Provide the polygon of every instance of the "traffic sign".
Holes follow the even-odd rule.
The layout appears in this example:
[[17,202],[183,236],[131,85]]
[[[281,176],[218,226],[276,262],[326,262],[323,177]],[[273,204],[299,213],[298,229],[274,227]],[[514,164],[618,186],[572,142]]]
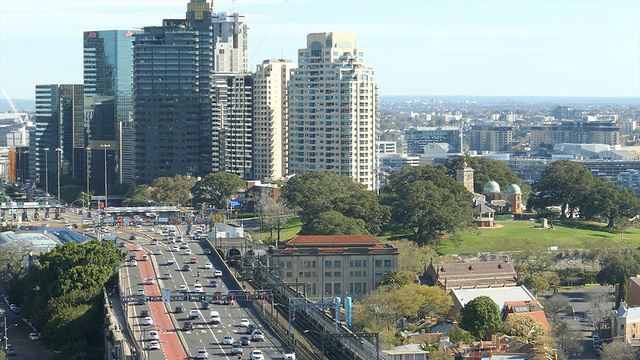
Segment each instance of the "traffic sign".
[[170,302],[171,300],[171,289],[169,288],[163,288],[162,291],[162,301],[165,302]]

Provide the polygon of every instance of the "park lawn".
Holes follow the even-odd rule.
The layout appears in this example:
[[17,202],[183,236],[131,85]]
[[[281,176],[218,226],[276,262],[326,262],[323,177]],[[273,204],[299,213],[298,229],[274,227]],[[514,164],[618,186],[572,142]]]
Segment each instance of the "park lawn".
[[541,224],[528,221],[503,221],[495,223],[502,228],[480,229],[464,232],[461,244],[457,247],[449,240],[443,239],[437,251],[443,254],[468,254],[484,252],[545,250],[552,246],[557,246],[558,250],[623,248],[627,247],[636,248],[640,246],[640,229],[628,229],[624,231],[622,240],[620,231],[611,231],[604,228],[604,224],[589,223],[569,221],[562,222],[553,220],[554,229],[543,229],[535,227]]
[[[302,225],[300,218],[294,216],[286,225],[286,226],[281,229],[280,236],[281,241],[285,242],[289,240],[295,236],[300,232]],[[269,239],[271,236],[271,231],[267,229],[267,230],[260,232],[260,239]],[[275,238],[277,238],[277,230],[273,230],[273,236],[274,240],[273,241],[275,244]]]

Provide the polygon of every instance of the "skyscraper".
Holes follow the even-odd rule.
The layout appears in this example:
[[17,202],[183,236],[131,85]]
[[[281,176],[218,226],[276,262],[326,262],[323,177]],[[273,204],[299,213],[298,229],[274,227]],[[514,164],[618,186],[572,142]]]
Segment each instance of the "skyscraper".
[[290,73],[294,66],[292,60],[272,59],[263,61],[258,67],[254,74],[253,113],[254,124],[253,129],[253,166],[255,179],[279,179],[287,175],[288,169],[287,163],[288,143],[288,91],[287,87],[290,77]]
[[78,147],[86,150],[81,152],[84,165],[80,175],[90,181],[90,188],[93,193],[103,195],[106,179],[111,185],[122,181],[133,184],[132,168],[123,153],[119,151],[120,133],[120,123],[129,121],[132,114],[132,47],[135,31],[129,30],[111,30],[107,31],[88,31],[83,33],[84,47],[85,122],[87,126],[86,137]]
[[84,157],[81,157],[84,152],[83,143],[85,134],[84,117],[83,85],[75,84],[53,84],[49,85],[36,85],[36,125],[30,136],[29,154],[32,161],[29,165],[30,178],[35,180],[41,187],[52,192],[57,184],[58,173],[61,177],[70,176],[77,180],[82,178],[82,174]]
[[135,162],[134,177],[137,184],[150,183],[155,179],[165,176],[172,177],[178,174],[184,175],[203,176],[211,171],[212,152],[211,117],[211,86],[213,38],[211,27],[212,14],[208,3],[203,0],[190,0],[187,8],[186,19],[165,19],[162,26],[145,27],[142,32],[135,35],[133,54],[134,104],[134,124]]
[[313,171],[327,171],[348,176],[372,189],[376,188],[376,165],[377,148],[375,142],[375,133],[378,126],[378,90],[373,69],[365,66],[365,49],[356,47],[355,35],[346,33],[312,33],[307,36],[307,47],[298,51],[298,68],[294,70],[289,87],[289,170],[290,174],[301,174]]
[[219,73],[246,73],[248,70],[248,58],[247,54],[248,44],[248,26],[244,23],[246,15],[235,12],[230,13],[222,12],[220,13],[214,13],[212,17],[212,25],[214,41],[214,72]]

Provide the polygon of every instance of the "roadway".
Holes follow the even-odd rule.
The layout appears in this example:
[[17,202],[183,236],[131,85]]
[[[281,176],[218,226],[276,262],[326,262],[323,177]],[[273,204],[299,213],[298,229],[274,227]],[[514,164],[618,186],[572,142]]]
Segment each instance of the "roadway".
[[[231,346],[222,344],[225,335],[232,336],[236,343],[244,333],[246,328],[240,326],[240,319],[248,319],[251,324],[255,324],[265,335],[265,340],[261,342],[253,342],[248,346],[244,346],[242,358],[248,359],[252,350],[257,349],[262,351],[266,359],[282,359],[285,346],[255,315],[248,303],[238,297],[232,305],[212,304],[208,310],[202,309],[201,301],[172,301],[165,304],[158,301],[152,301],[143,305],[133,305],[130,314],[135,315],[129,318],[137,339],[145,338],[148,331],[155,328],[160,331],[162,351],[149,351],[149,359],[179,359],[178,350],[171,346],[175,354],[169,354],[166,347],[168,336],[176,336],[182,339],[184,347],[182,358],[186,355],[195,357],[197,350],[205,348],[212,359],[238,359],[237,355],[231,355]],[[169,244],[163,240],[164,235],[156,232],[148,232],[146,227],[141,228],[129,227],[118,233],[120,239],[128,240],[130,235],[135,235],[137,239],[129,241],[130,247],[141,246],[142,250],[129,252],[140,259],[143,254],[148,254],[149,261],[138,261],[139,266],[135,267],[127,266],[123,268],[127,281],[121,289],[125,295],[136,295],[139,288],[144,288],[146,295],[159,296],[162,288],[170,288],[172,295],[180,295],[179,288],[184,285],[192,292],[196,283],[201,283],[210,303],[214,291],[220,292],[224,295],[230,291],[240,291],[241,288],[221,259],[215,253],[210,255],[204,254],[206,243],[201,243],[188,236],[182,235],[191,251],[190,255],[183,249],[174,252],[169,250],[175,244]],[[139,316],[142,310],[147,310],[154,319],[155,326],[141,326],[142,318]],[[211,310],[220,312],[221,321],[219,325],[212,325],[207,321]],[[181,330],[186,321],[192,321],[194,325],[193,330],[185,331]],[[189,319],[189,310],[199,310],[198,319]],[[156,280],[154,285],[143,285],[147,277],[152,277]],[[214,268],[222,271],[222,277],[215,279],[213,275]],[[184,264],[191,265],[191,271],[182,271]],[[182,307],[184,313],[173,313],[177,306]],[[211,279],[219,283],[217,288],[210,286]],[[151,237],[160,240],[157,244],[151,243]],[[204,269],[205,262],[212,265],[211,269]],[[166,274],[171,274],[171,278],[164,278]],[[190,263],[194,257],[197,264]],[[170,258],[175,263],[169,264]]]

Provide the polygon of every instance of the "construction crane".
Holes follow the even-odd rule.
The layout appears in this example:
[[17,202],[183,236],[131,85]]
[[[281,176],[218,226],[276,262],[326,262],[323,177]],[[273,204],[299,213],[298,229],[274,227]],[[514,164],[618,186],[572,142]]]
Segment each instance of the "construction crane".
[[28,114],[18,111],[18,110],[7,92],[4,86],[5,85],[0,84],[0,88],[5,98],[9,104],[13,112],[21,123],[23,123],[23,124],[27,122]]

